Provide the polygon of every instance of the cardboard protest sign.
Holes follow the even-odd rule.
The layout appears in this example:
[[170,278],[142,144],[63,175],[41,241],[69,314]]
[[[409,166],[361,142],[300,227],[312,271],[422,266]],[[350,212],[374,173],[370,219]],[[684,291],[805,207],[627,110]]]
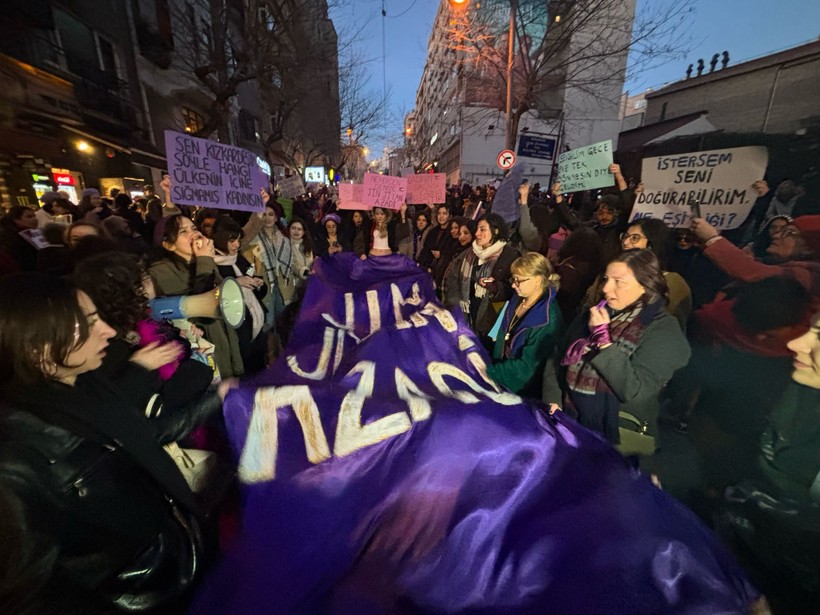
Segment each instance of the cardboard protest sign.
[[371,208],[362,202],[363,198],[363,184],[358,184],[340,183],[338,187],[339,196],[337,205],[338,209],[353,210],[365,210]]
[[306,193],[305,188],[299,175],[295,175],[293,176],[281,179],[276,182],[276,186],[279,191],[281,196],[288,198],[294,198]]
[[614,179],[608,168],[613,163],[611,139],[584,147],[572,150],[561,154],[558,159],[559,180],[562,192],[575,192],[613,186]]
[[406,203],[411,204],[444,203],[446,196],[446,174],[442,173],[437,173],[433,174],[415,174],[407,177],[407,188]]
[[690,200],[697,200],[703,217],[716,228],[726,230],[737,228],[747,218],[758,195],[752,186],[755,181],[764,178],[769,155],[763,145],[661,156],[643,159],[642,172],[644,191],[638,195],[633,211],[632,219],[647,217],[661,218],[669,227],[683,227],[689,225],[691,218]]
[[389,176],[370,173],[365,173],[363,185],[363,197],[362,202],[370,208],[375,207],[381,207],[391,209],[399,209],[401,205],[405,202],[408,178],[400,178]]
[[259,189],[269,189],[269,179],[260,163],[265,163],[253,153],[244,149],[172,131],[165,131],[165,143],[168,168],[172,183],[171,196],[173,203],[180,204],[247,211],[263,211],[264,207]]

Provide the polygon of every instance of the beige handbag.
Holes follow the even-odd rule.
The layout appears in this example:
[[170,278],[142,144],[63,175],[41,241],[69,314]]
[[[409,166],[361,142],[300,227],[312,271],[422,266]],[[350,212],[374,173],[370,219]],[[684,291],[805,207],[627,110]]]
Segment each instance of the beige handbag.
[[619,452],[624,455],[633,455],[650,456],[654,454],[656,449],[656,445],[655,438],[647,434],[648,427],[648,423],[625,411],[619,411],[619,430],[620,442],[616,447]]
[[216,466],[217,458],[214,452],[196,449],[188,449],[179,447],[176,443],[171,443],[164,446],[165,451],[171,456],[191,489],[195,493],[203,491],[207,486],[208,480]]

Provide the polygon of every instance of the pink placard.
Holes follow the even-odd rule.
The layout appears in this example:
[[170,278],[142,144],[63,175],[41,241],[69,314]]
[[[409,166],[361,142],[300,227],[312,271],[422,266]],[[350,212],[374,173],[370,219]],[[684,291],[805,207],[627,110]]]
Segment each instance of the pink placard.
[[363,186],[362,184],[339,183],[338,188],[339,195],[337,205],[338,209],[351,210],[366,210],[371,208],[362,202]]
[[444,203],[446,198],[446,174],[442,173],[436,173],[434,174],[415,174],[407,177],[407,204],[413,204]]
[[381,207],[394,210],[399,209],[401,205],[405,203],[405,199],[408,179],[369,173],[365,173],[363,185],[363,202],[370,207]]

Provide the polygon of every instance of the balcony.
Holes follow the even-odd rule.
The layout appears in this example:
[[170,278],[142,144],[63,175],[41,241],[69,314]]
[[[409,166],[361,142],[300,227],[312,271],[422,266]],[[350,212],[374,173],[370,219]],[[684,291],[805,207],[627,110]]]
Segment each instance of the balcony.
[[127,130],[133,130],[139,126],[140,111],[130,102],[128,83],[119,79],[116,75],[102,70],[93,63],[79,57],[68,54],[52,40],[50,30],[28,30],[12,32],[3,27],[0,31],[0,52],[5,54],[19,61],[73,83],[74,93],[83,115],[90,115],[97,121],[109,118]]

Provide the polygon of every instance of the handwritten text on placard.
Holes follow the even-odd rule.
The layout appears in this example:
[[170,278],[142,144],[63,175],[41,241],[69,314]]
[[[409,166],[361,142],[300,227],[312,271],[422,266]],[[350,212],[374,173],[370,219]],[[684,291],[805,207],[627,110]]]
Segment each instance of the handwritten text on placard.
[[259,189],[269,189],[269,179],[257,162],[256,154],[240,148],[172,131],[165,131],[165,140],[168,168],[172,183],[171,198],[174,203],[180,204],[249,211],[260,211],[264,209]]
[[408,179],[369,173],[365,173],[363,184],[363,203],[371,207],[381,207],[391,209],[398,209],[405,201]]

